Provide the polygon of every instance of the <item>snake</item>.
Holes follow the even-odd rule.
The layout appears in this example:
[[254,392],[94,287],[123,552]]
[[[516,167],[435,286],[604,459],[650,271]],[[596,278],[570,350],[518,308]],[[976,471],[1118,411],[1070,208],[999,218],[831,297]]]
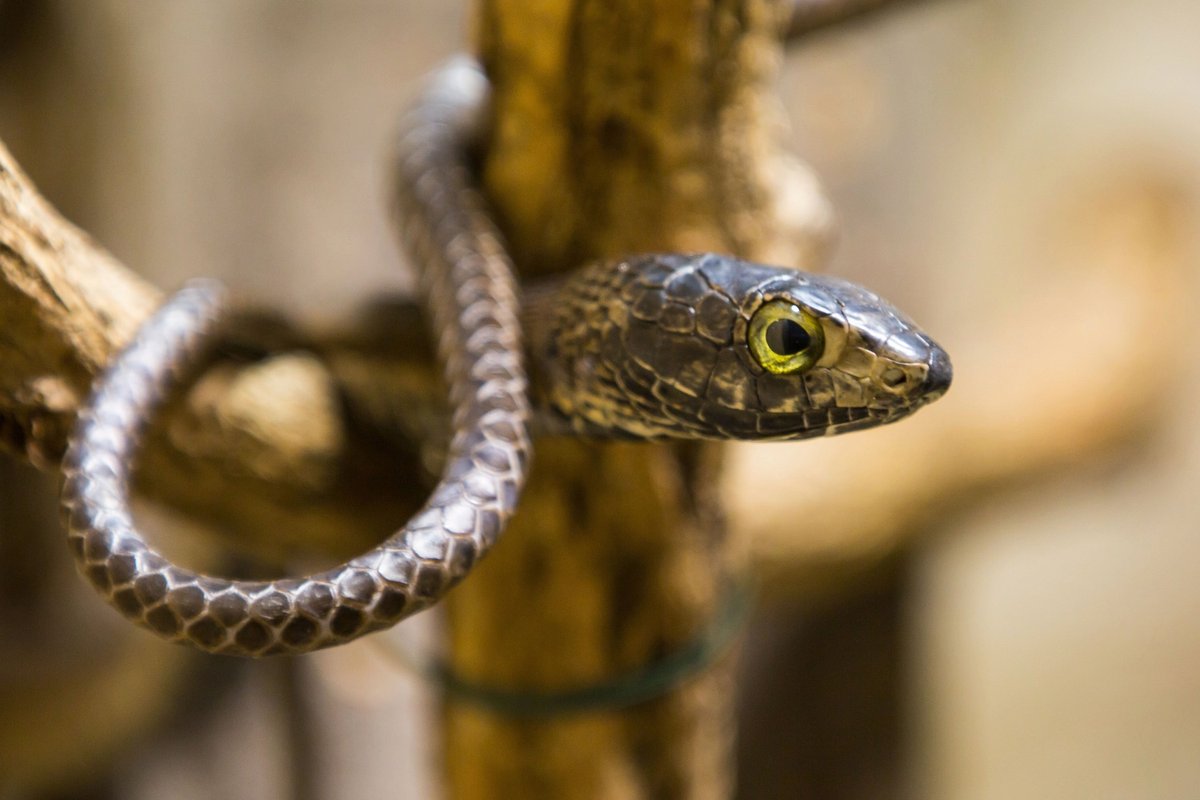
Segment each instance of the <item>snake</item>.
[[585,265],[554,286],[523,289],[469,163],[488,96],[488,82],[476,63],[460,56],[434,75],[400,125],[395,172],[396,215],[418,273],[418,288],[446,379],[452,433],[442,472],[427,501],[403,527],[368,552],[328,571],[274,580],[233,580],[194,572],[173,563],[146,542],[130,511],[130,479],[147,421],[201,364],[228,306],[223,288],[210,281],[191,282],[161,305],[99,377],[76,423],[63,464],[62,516],[80,573],[122,615],[168,640],[216,653],[251,657],[301,653],[333,646],[382,629],[436,602],[490,550],[514,512],[529,469],[533,434],[633,440],[795,440],[863,429],[899,420],[945,394],[953,375],[948,355],[911,320],[873,292],[838,278],[747,262],[724,254],[647,253]]

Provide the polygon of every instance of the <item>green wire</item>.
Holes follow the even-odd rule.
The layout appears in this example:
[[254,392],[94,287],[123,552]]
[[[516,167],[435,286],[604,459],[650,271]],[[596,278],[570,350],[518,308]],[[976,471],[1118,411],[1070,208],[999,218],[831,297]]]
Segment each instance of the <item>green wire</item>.
[[388,648],[401,657],[405,664],[454,699],[506,716],[521,717],[551,717],[618,710],[660,697],[713,664],[730,646],[749,614],[753,592],[747,583],[739,583],[725,593],[725,600],[709,625],[699,636],[668,655],[646,666],[593,685],[560,691],[544,692],[510,690],[474,682],[464,678],[443,662],[420,663],[395,649]]

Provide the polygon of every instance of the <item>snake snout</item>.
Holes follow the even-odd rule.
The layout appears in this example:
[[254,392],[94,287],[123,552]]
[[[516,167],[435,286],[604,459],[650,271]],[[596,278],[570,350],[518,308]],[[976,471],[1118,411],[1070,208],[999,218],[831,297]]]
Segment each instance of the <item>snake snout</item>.
[[926,403],[934,401],[946,393],[952,381],[953,373],[953,368],[947,353],[935,344],[928,363],[928,371],[923,385],[922,400]]

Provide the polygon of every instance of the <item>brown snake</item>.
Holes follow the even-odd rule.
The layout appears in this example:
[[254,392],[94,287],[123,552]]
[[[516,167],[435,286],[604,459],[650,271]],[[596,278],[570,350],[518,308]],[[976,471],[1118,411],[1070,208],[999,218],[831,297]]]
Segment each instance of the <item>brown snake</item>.
[[239,581],[201,575],[173,565],[145,543],[128,509],[130,471],[146,421],[196,358],[220,316],[222,292],[211,284],[190,285],[166,303],[101,377],[75,431],[64,465],[63,512],[81,572],[122,614],[166,638],[214,652],[251,656],[303,652],[335,645],[382,628],[437,601],[489,550],[514,510],[529,466],[531,414],[523,362],[532,365],[539,431],[625,438],[795,439],[859,429],[893,421],[942,395],[950,381],[950,363],[941,349],[880,297],[844,281],[712,255],[649,255],[587,266],[554,291],[533,293],[526,301],[528,347],[524,346],[512,266],[464,159],[487,86],[474,64],[461,58],[442,70],[404,121],[397,169],[399,209],[405,241],[411,249],[450,391],[454,433],[444,471],[428,502],[405,526],[375,549],[336,568],[306,577],[264,581]]

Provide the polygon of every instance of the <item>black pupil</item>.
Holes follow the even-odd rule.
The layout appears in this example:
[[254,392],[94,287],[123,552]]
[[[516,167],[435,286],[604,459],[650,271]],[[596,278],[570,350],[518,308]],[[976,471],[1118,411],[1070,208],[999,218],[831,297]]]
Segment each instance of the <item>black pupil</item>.
[[766,343],[771,350],[780,356],[791,356],[802,352],[811,344],[811,338],[808,332],[798,323],[792,320],[782,319],[771,322],[766,331]]

